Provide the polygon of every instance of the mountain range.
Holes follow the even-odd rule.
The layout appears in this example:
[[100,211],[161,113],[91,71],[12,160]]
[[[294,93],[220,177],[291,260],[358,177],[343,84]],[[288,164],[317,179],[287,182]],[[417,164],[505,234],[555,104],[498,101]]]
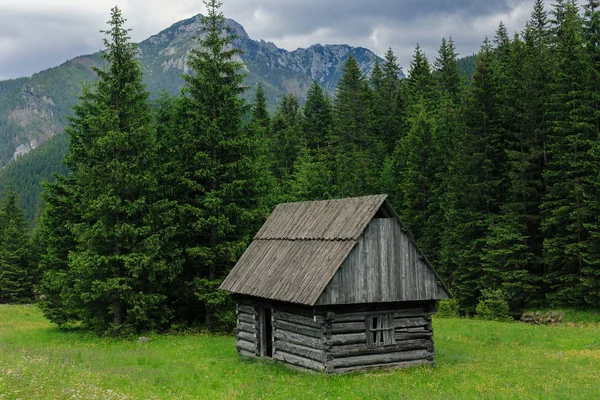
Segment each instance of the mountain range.
[[[30,77],[10,80],[0,82],[0,167],[27,153],[64,129],[83,85],[92,82],[97,78],[93,67],[102,68],[101,52],[88,55],[83,55],[67,61],[59,66],[42,71]],[[258,83],[263,84],[270,109],[274,108],[283,94],[292,93],[302,101],[310,84],[315,80],[332,94],[341,75],[343,64],[351,53],[356,58],[363,72],[368,75],[374,65],[377,56],[368,49],[352,47],[348,45],[316,45],[291,51],[279,48],[273,43],[251,39],[241,25],[230,19],[226,21],[238,38],[233,44],[242,50],[241,59],[245,66],[246,77],[245,83],[250,89],[245,96],[252,98]],[[162,91],[172,94],[178,94],[183,83],[182,74],[188,73],[187,61],[192,50],[197,44],[196,38],[200,33],[200,14],[182,21],[139,43],[139,59],[148,89],[154,98]]]

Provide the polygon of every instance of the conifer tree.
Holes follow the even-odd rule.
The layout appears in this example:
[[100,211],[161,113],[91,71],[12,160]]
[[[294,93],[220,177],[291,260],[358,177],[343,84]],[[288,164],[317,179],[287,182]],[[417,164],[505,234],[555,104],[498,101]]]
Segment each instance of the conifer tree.
[[313,151],[321,152],[327,150],[328,141],[330,140],[333,126],[332,109],[329,98],[324,94],[321,86],[314,80],[307,92],[307,99],[303,111],[303,115],[302,130],[304,135],[307,148]]
[[432,140],[432,145],[429,168],[433,171],[431,183],[431,190],[429,202],[429,216],[427,225],[429,249],[428,258],[441,266],[445,264],[441,260],[443,248],[440,244],[445,236],[444,232],[449,228],[452,222],[446,220],[444,205],[449,199],[445,197],[449,195],[450,183],[453,174],[452,167],[453,158],[460,145],[460,132],[465,130],[461,125],[461,110],[465,89],[463,81],[458,70],[457,55],[452,39],[447,40],[443,38],[438,51],[438,56],[434,63],[433,77],[436,82],[436,100],[433,104],[434,108],[431,113],[432,124],[436,126]]
[[[151,329],[168,321],[171,315],[167,304],[166,284],[178,273],[178,264],[171,259],[172,252],[165,249],[173,231],[167,220],[169,205],[158,197],[155,164],[155,136],[148,100],[149,94],[142,83],[141,67],[135,58],[136,49],[129,39],[120,10],[116,7],[111,10],[110,29],[104,32],[107,36],[103,57],[107,64],[105,71],[97,69],[99,80],[93,87],[85,90],[67,131],[71,140],[71,149],[66,159],[72,178],[57,185],[67,183],[71,186],[63,194],[70,194],[75,215],[70,227],[76,246],[68,255],[67,273],[73,286],[60,296],[64,301],[55,305],[64,308],[73,305],[72,311],[85,325],[98,331],[117,334]],[[61,269],[55,269],[56,275],[45,276],[50,286],[64,278]]]
[[73,225],[80,222],[80,216],[74,212],[74,205],[78,203],[76,187],[73,175],[71,175],[67,177],[57,175],[54,182],[44,184],[44,190],[42,194],[45,201],[45,207],[41,219],[40,235],[43,249],[38,266],[41,276],[40,291],[46,298],[39,304],[46,318],[63,328],[80,321],[84,304],[74,286],[76,277],[71,273],[68,262],[69,253],[74,252],[76,248],[75,237],[72,230]]
[[233,45],[235,37],[226,23],[217,0],[205,1],[208,13],[201,21],[202,35],[198,40],[199,48],[193,51],[189,63],[193,74],[184,76],[186,84],[181,102],[177,125],[183,141],[181,158],[177,160],[175,171],[179,177],[174,191],[181,194],[177,199],[180,222],[178,238],[185,257],[184,271],[178,278],[174,288],[173,297],[179,318],[190,322],[204,318],[204,323],[223,322],[231,315],[227,297],[216,289],[245,248],[253,233],[259,226],[265,211],[258,207],[264,188],[257,184],[256,141],[242,128],[243,118],[247,108],[239,95],[246,89],[241,85],[244,75],[240,73],[243,64],[233,59],[241,51]]
[[444,244],[442,255],[445,265],[442,270],[452,274],[450,279],[462,309],[467,312],[473,312],[483,284],[484,275],[481,266],[481,257],[488,228],[499,211],[503,200],[503,141],[498,131],[497,88],[492,66],[493,62],[493,50],[486,38],[478,57],[476,67],[464,112],[465,131],[461,134],[459,144],[455,149],[451,167],[453,171],[447,190],[443,208],[448,227],[443,236]]
[[29,237],[26,222],[22,211],[18,204],[17,196],[12,186],[10,186],[0,214],[0,303],[11,303],[31,301],[34,293],[33,287],[35,278],[33,268],[29,261]]
[[294,164],[299,155],[304,144],[301,129],[302,123],[300,105],[298,99],[292,94],[284,95],[271,121],[271,129],[273,150],[277,152],[278,156],[276,157],[274,174],[280,180],[285,181],[292,173]]
[[428,257],[433,254],[438,247],[435,239],[435,235],[431,230],[432,226],[428,222],[434,210],[432,203],[432,193],[435,189],[435,178],[434,161],[435,157],[434,140],[436,127],[432,118],[427,112],[423,99],[417,106],[419,113],[410,121],[411,129],[398,143],[398,148],[394,154],[400,161],[396,172],[398,176],[398,186],[402,194],[402,205],[399,210],[401,218],[408,226],[420,247]]
[[589,238],[588,224],[596,218],[586,203],[586,198],[592,191],[594,175],[597,171],[590,155],[595,142],[598,138],[594,123],[592,103],[586,86],[589,78],[582,32],[582,22],[579,16],[577,5],[573,2],[557,2],[552,11],[554,19],[554,48],[557,63],[555,67],[555,77],[550,98],[550,113],[551,134],[549,138],[549,158],[544,176],[548,186],[543,205],[544,213],[543,226],[545,230],[544,250],[548,266],[547,281],[550,286],[550,299],[555,302],[567,304],[584,304],[586,290],[579,278],[586,267],[585,256],[586,243]]
[[600,306],[600,7],[598,0],[589,0],[584,7],[584,36],[589,76],[587,88],[588,98],[592,111],[591,121],[594,126],[596,140],[592,140],[591,156],[593,168],[592,191],[585,200],[592,216],[592,221],[588,222],[589,236],[584,247],[584,259],[586,264],[582,269],[582,283],[585,293],[585,299],[588,304],[596,307]]
[[378,185],[378,178],[381,164],[383,160],[383,145],[373,133],[373,120],[371,91],[367,80],[363,75],[355,58],[350,55],[344,66],[342,77],[338,83],[334,105],[334,131],[332,136],[333,156],[334,165],[330,168],[334,171],[334,179],[338,196],[344,196],[362,195],[375,192]]
[[[433,106],[434,90],[434,81],[432,75],[431,66],[426,56],[420,46],[418,44],[415,49],[412,61],[411,61],[406,82],[406,88],[409,112],[413,112],[410,109],[422,100],[423,100],[429,110]],[[418,109],[415,113],[419,113]]]
[[397,59],[390,47],[384,57],[384,62],[381,66],[377,63],[375,68],[379,68],[379,72],[374,68],[371,78],[371,83],[373,90],[373,99],[374,127],[378,140],[384,144],[386,155],[391,155],[399,138],[405,127],[405,117],[402,102],[397,99],[400,95],[400,79],[401,69],[397,62]]
[[258,85],[251,111],[251,116],[250,121],[245,128],[249,137],[254,143],[256,170],[261,172],[255,178],[258,191],[264,194],[258,199],[259,209],[271,209],[276,205],[282,201],[282,186],[277,184],[276,178],[273,174],[275,161],[274,153],[275,151],[271,129],[271,118],[267,109],[267,104],[265,95],[261,84]]
[[259,84],[257,88],[252,107],[251,121],[258,123],[259,126],[265,130],[264,137],[270,137],[267,131],[270,125],[270,116],[267,107],[267,103],[265,93],[262,84]]
[[510,39],[507,28],[501,20],[495,33],[494,42],[495,46],[494,51],[496,54],[496,59],[501,62],[504,62],[503,58],[507,56],[510,49]]
[[293,174],[289,183],[289,190],[291,201],[300,201],[330,199],[334,194],[332,187],[332,179],[333,175],[328,166],[325,152],[314,152],[307,148],[303,148],[302,152],[295,162]]
[[516,34],[514,39],[506,44],[502,56],[496,51],[495,69],[498,82],[498,108],[501,121],[498,127],[504,139],[504,148],[506,163],[504,175],[506,194],[499,215],[495,217],[490,225],[482,258],[482,264],[486,274],[485,287],[502,289],[513,309],[519,309],[536,298],[533,284],[534,277],[530,274],[540,255],[533,243],[539,228],[539,206],[541,178],[538,163],[539,154],[533,128],[534,122],[528,120],[528,92],[532,82],[523,78],[528,75],[523,61],[528,59],[528,52],[524,42]]
[[462,90],[462,83],[460,74],[457,63],[457,53],[451,36],[449,39],[443,38],[438,51],[438,56],[434,63],[435,72],[434,76],[438,82],[438,85],[451,101],[454,107],[458,106]]

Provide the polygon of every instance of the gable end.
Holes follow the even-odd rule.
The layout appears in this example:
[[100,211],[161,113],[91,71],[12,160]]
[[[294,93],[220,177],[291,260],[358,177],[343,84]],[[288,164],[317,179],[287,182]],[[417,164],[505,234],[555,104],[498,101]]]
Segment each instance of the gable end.
[[374,218],[368,225],[355,246],[329,283],[315,304],[325,305],[434,300],[448,298],[449,294],[430,264],[417,247],[407,231],[396,217]]

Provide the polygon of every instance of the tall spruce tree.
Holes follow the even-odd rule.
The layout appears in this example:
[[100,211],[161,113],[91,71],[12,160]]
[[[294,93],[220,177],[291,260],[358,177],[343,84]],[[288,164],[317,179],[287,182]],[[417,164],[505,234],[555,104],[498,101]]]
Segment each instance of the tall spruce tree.
[[331,198],[335,193],[333,186],[332,157],[332,149],[330,145],[332,138],[333,122],[332,107],[329,99],[324,93],[322,87],[314,80],[308,91],[306,104],[302,111],[303,116],[302,120],[303,148],[294,165],[293,175],[289,183],[289,190],[292,200],[296,201],[307,200],[315,200]]
[[588,304],[596,307],[600,306],[600,3],[596,0],[589,0],[584,7],[584,38],[587,58],[589,79],[587,87],[588,99],[592,108],[592,122],[594,126],[596,140],[592,141],[591,155],[593,168],[592,186],[593,190],[586,199],[587,206],[595,217],[588,223],[589,235],[584,247],[584,259],[586,264],[582,269],[582,283],[585,293],[585,299]]
[[324,93],[322,88],[317,81],[313,81],[307,92],[307,99],[303,111],[303,115],[302,130],[305,138],[305,142],[308,149],[319,152],[327,150],[328,141],[330,140],[333,126],[332,111],[330,100]]
[[455,48],[452,38],[447,39],[443,37],[438,52],[438,56],[434,63],[434,74],[439,86],[455,107],[459,104],[463,86],[462,81],[458,67],[457,58],[458,55]]
[[[252,108],[251,116],[251,120],[259,124],[259,126],[266,130],[269,128],[270,122],[270,116],[267,107],[267,103],[265,93],[262,84],[259,84],[256,91]],[[269,136],[266,133],[265,136]]]
[[203,317],[204,323],[223,322],[231,315],[227,296],[218,290],[218,286],[245,248],[253,233],[262,221],[265,211],[259,208],[259,201],[265,189],[257,183],[256,140],[243,129],[243,117],[247,107],[239,95],[246,89],[242,85],[241,63],[233,58],[241,51],[233,46],[235,37],[228,26],[216,0],[205,1],[208,13],[201,21],[202,36],[198,38],[199,49],[193,51],[188,64],[193,74],[184,76],[186,84],[180,104],[177,128],[180,132],[181,151],[174,165],[178,178],[174,192],[180,194],[176,200],[180,220],[178,240],[185,256],[184,272],[177,279],[173,295],[179,318],[191,322]]
[[258,200],[260,209],[271,209],[281,201],[283,195],[282,191],[283,189],[277,182],[273,173],[275,164],[273,139],[271,131],[271,118],[267,108],[267,104],[265,94],[261,84],[258,85],[251,109],[251,117],[249,122],[245,128],[248,136],[254,143],[255,170],[260,172],[256,177],[256,186],[259,188],[257,192],[263,193]]
[[506,193],[499,215],[492,221],[486,242],[482,263],[486,273],[486,286],[502,289],[507,295],[513,309],[519,309],[540,297],[534,290],[533,266],[539,261],[540,255],[533,243],[539,231],[539,207],[541,180],[539,165],[539,155],[534,128],[535,123],[529,120],[528,92],[533,81],[524,79],[528,74],[524,60],[528,60],[529,54],[525,43],[516,35],[513,40],[507,44],[501,57],[497,52],[495,67],[499,86],[498,105],[500,119],[499,130],[504,138],[504,146],[506,165],[504,174]]
[[373,132],[372,94],[367,80],[363,75],[355,58],[350,55],[344,66],[342,77],[338,83],[334,103],[334,129],[332,137],[333,155],[332,159],[334,164],[330,167],[334,173],[334,179],[337,195],[346,196],[362,195],[375,192],[378,186],[378,179],[380,167],[383,160],[383,145]]
[[395,147],[396,143],[405,127],[403,103],[398,101],[397,97],[400,96],[400,79],[401,69],[397,62],[397,58],[390,47],[384,57],[384,63],[380,66],[380,71],[377,75],[375,68],[372,74],[371,81],[373,92],[373,98],[374,128],[377,138],[384,146],[386,155],[391,155]]
[[45,201],[45,207],[41,219],[40,235],[43,248],[38,266],[41,276],[40,291],[44,296],[44,300],[39,304],[46,318],[63,328],[79,323],[84,303],[74,286],[76,278],[71,272],[69,266],[69,254],[77,248],[72,228],[74,224],[80,222],[80,216],[74,211],[74,205],[78,203],[76,196],[77,192],[73,175],[66,177],[57,175],[54,182],[44,184],[43,197]]
[[413,59],[411,61],[406,82],[407,107],[409,113],[419,114],[419,106],[416,110],[412,110],[418,103],[423,102],[429,110],[433,105],[433,101],[435,93],[434,86],[434,80],[432,74],[431,66],[428,59],[420,46],[421,45],[417,45],[414,51]]
[[550,98],[550,118],[551,134],[549,138],[549,157],[544,176],[548,186],[543,205],[544,213],[543,226],[545,230],[544,250],[548,266],[547,281],[550,287],[549,299],[555,303],[581,305],[585,303],[586,288],[582,285],[581,276],[587,265],[585,258],[586,244],[589,239],[589,226],[596,218],[586,203],[588,197],[593,191],[596,169],[590,153],[598,139],[593,116],[593,101],[587,88],[589,76],[589,70],[584,45],[582,24],[577,4],[571,1],[565,2],[556,2],[553,10],[554,48],[556,60],[553,92]]
[[0,303],[14,303],[32,301],[34,293],[33,287],[35,275],[29,259],[29,238],[26,221],[22,211],[18,204],[18,198],[11,184],[3,204],[0,214]]
[[431,70],[429,63],[421,49],[417,46],[410,67],[406,85],[408,90],[409,110],[406,117],[406,126],[408,131],[403,133],[396,143],[396,147],[391,158],[384,166],[384,177],[389,173],[388,169],[392,168],[393,177],[391,182],[392,192],[399,193],[399,198],[394,200],[398,205],[400,214],[404,222],[408,225],[418,244],[428,253],[430,249],[426,244],[425,233],[430,212],[430,203],[433,174],[431,161],[433,156],[433,138],[435,127],[430,112],[432,87]]
[[451,275],[450,280],[462,309],[467,312],[473,312],[484,283],[484,275],[481,265],[481,256],[489,226],[502,205],[503,140],[498,131],[497,86],[493,69],[493,49],[486,38],[478,57],[476,67],[463,114],[465,129],[460,135],[459,143],[454,149],[451,168],[453,172],[450,178],[444,202],[443,210],[448,227],[443,236],[444,244],[442,254],[445,265],[442,270]]
[[302,124],[300,105],[299,100],[292,94],[286,94],[283,97],[271,121],[271,129],[273,150],[277,152],[278,156],[274,164],[275,168],[274,173],[276,177],[282,181],[286,181],[292,173],[294,163],[299,156],[304,143],[301,130]]
[[432,198],[432,193],[434,189],[435,171],[432,164],[435,158],[434,139],[436,127],[433,119],[428,113],[423,100],[417,104],[419,113],[412,118],[410,122],[411,129],[403,138],[398,141],[398,147],[393,155],[397,158],[398,189],[402,192],[402,204],[399,210],[402,219],[408,226],[421,248],[429,257],[437,246],[434,239],[435,235],[430,229],[429,219],[433,211]]
[[452,172],[451,168],[453,153],[459,144],[460,118],[461,107],[465,90],[463,81],[458,70],[457,56],[452,39],[447,40],[443,37],[434,66],[432,76],[435,82],[434,91],[434,101],[430,104],[431,109],[428,113],[432,131],[430,153],[428,157],[428,167],[430,171],[427,219],[422,244],[427,250],[427,256],[433,262],[440,266],[442,250],[440,244],[444,235],[444,230],[448,227],[448,223],[445,219],[444,210],[445,197],[448,192],[450,179]]
[[[159,197],[155,166],[155,135],[148,100],[149,94],[142,83],[141,69],[136,58],[136,47],[129,39],[120,10],[116,7],[111,10],[110,29],[104,32],[106,49],[102,56],[107,65],[105,70],[97,70],[99,81],[91,88],[84,90],[67,131],[71,140],[71,148],[65,160],[71,171],[71,179],[56,185],[68,183],[71,188],[62,192],[71,195],[72,205],[75,215],[70,228],[76,246],[68,255],[68,274],[72,287],[66,289],[63,300],[70,300],[55,305],[65,308],[73,305],[73,311],[83,324],[99,332],[124,333],[151,329],[170,320],[166,289],[167,284],[178,271],[178,264],[171,260],[171,251],[165,248],[173,232],[165,218],[168,214],[169,205]],[[45,276],[49,280],[65,278],[59,268],[55,275]]]

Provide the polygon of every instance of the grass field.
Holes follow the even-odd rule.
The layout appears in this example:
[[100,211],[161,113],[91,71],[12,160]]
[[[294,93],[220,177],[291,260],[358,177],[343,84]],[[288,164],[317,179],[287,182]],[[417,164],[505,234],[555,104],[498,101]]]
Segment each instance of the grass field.
[[62,332],[45,320],[36,306],[0,306],[0,399],[253,399],[262,398],[285,399],[455,399],[459,398],[570,399],[600,399],[600,326],[598,322],[581,324],[567,323],[560,326],[533,326],[517,323],[501,323],[462,319],[434,319],[436,355],[436,366],[333,376],[295,371],[277,363],[241,359],[234,350],[234,337],[202,335],[172,335],[152,336],[150,342],[142,343],[101,338],[83,332]]

